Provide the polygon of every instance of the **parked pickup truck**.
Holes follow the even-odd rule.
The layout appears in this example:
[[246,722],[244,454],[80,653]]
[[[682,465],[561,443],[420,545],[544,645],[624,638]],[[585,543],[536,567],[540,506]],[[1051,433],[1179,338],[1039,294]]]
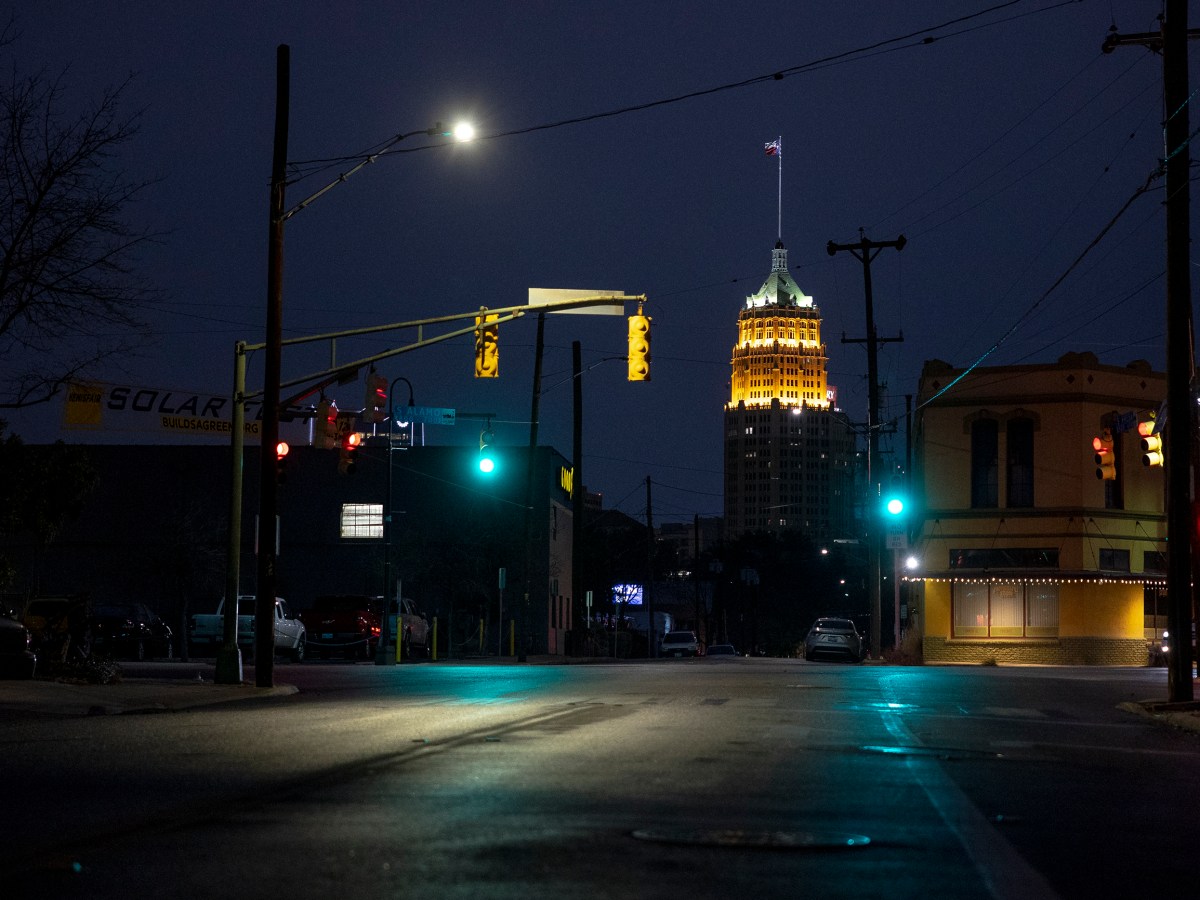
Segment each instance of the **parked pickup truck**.
[[362,595],[326,595],[317,597],[312,608],[301,611],[299,615],[307,630],[309,649],[323,658],[336,654],[350,658],[369,659],[374,657],[380,634],[381,621],[380,617],[381,603],[379,598]]
[[[274,618],[274,643],[276,655],[286,656],[298,662],[304,658],[307,640],[306,629],[302,621],[294,616],[283,599],[277,597],[275,601]],[[213,614],[196,614],[191,618],[189,639],[192,650],[196,655],[215,655],[224,642],[224,600]],[[253,654],[255,641],[256,625],[255,615],[256,599],[253,595],[241,595],[238,599],[238,644],[244,652]]]

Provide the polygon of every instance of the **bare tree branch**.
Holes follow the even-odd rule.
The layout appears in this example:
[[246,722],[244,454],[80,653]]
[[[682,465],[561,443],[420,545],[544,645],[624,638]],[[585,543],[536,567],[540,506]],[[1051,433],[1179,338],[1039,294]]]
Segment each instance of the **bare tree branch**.
[[[27,406],[50,400],[72,380],[96,371],[102,362],[127,354],[145,327],[140,314],[159,294],[141,275],[136,265],[136,252],[162,235],[127,224],[128,210],[153,182],[130,180],[119,167],[119,151],[137,135],[140,115],[123,116],[120,105],[130,80],[105,91],[95,104],[72,116],[66,113],[67,99],[62,78],[22,77],[14,73],[9,83],[0,87],[0,409]],[[0,31],[0,48],[11,35],[11,24]]]

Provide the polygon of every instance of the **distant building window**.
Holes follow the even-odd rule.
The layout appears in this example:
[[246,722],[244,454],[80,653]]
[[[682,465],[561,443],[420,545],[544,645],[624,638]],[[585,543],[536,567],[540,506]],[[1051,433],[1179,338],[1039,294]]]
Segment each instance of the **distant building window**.
[[971,508],[993,508],[998,506],[998,423],[991,419],[980,419],[973,423],[971,429]]
[[952,596],[953,637],[958,638],[1018,638],[1057,637],[1059,622],[1059,586],[1054,584],[985,583],[968,583],[958,582],[953,585]]
[[343,539],[383,539],[383,505],[378,504],[347,503],[342,505],[340,534]]
[[1059,552],[1057,548],[965,548],[949,550],[949,568],[954,569],[976,569],[1057,568],[1059,564]]
[[1034,506],[1034,422],[1028,418],[1017,418],[1009,421],[1007,425],[1007,507],[1012,508],[1026,508]]
[[1130,553],[1128,549],[1101,548],[1099,552],[1099,568],[1104,571],[1130,572]]
[[1143,556],[1143,572],[1163,575],[1167,574],[1167,563],[1166,554],[1160,551],[1144,551]]

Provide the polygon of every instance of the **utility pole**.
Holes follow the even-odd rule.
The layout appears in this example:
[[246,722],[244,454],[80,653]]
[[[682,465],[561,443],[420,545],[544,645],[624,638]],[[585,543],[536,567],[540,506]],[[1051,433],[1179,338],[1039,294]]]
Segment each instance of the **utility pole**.
[[[267,292],[266,345],[260,453],[260,497],[255,630],[255,671],[257,687],[273,687],[274,641],[274,624],[276,587],[278,487],[275,466],[275,450],[279,437],[279,407],[281,384],[282,333],[282,292],[286,173],[290,86],[290,48],[281,44],[277,50],[277,92],[270,202]],[[225,603],[236,602],[236,597],[226,597]]]
[[880,338],[877,334],[873,311],[873,297],[870,264],[883,248],[894,248],[901,252],[907,242],[903,234],[893,241],[875,242],[868,239],[860,228],[860,241],[852,244],[838,244],[831,240],[827,245],[827,251],[831,257],[840,251],[848,251],[863,263],[867,337],[863,339],[847,339],[844,335],[841,343],[865,343],[867,347],[869,400],[868,413],[867,500],[866,516],[869,572],[868,590],[871,608],[871,656],[878,659],[881,653],[881,608],[880,561],[882,532],[877,504],[879,489],[877,466],[881,428],[879,417],[879,392],[877,358],[878,344],[903,341],[902,334],[893,338]]
[[1196,463],[1194,451],[1195,417],[1191,396],[1194,373],[1193,318],[1190,282],[1189,143],[1187,41],[1200,35],[1187,29],[1187,0],[1166,0],[1159,33],[1124,35],[1111,31],[1101,48],[1107,54],[1120,45],[1140,45],[1163,55],[1164,139],[1164,166],[1166,183],[1166,322],[1167,418],[1165,463],[1168,564],[1167,570],[1168,624],[1173,649],[1168,658],[1168,699],[1173,703],[1193,700],[1191,637],[1194,612],[1191,556],[1193,484]]

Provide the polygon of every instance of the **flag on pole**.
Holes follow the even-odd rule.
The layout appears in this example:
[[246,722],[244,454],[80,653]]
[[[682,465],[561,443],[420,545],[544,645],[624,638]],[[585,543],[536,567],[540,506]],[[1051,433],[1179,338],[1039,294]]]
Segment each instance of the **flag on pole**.
[[779,138],[775,140],[764,144],[764,149],[767,156],[781,156],[781,142]]

